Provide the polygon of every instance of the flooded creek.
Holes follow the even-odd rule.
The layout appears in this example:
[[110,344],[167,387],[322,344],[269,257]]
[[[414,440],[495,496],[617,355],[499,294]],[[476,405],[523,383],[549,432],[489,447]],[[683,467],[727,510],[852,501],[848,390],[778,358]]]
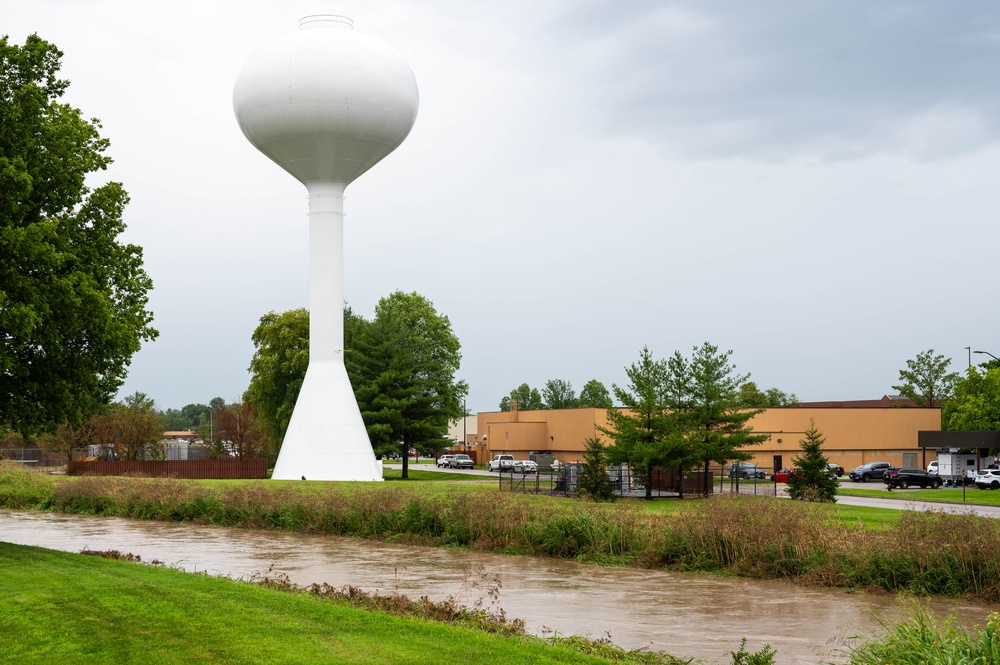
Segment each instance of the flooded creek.
[[[768,643],[778,650],[777,663],[786,664],[829,662],[850,636],[870,634],[876,627],[875,616],[891,620],[907,612],[893,596],[848,593],[803,587],[780,581],[759,581],[635,569],[610,568],[553,559],[485,554],[442,548],[417,547],[332,536],[209,527],[184,524],[0,510],[0,541],[73,552],[84,549],[124,551],[180,569],[246,579],[261,573],[284,574],[295,584],[327,583],[338,588],[348,584],[368,590],[441,600],[456,595],[467,606],[482,598],[484,607],[503,608],[507,616],[522,618],[531,634],[578,634],[598,638],[608,633],[615,643],[627,648],[644,648],[712,662],[731,662],[729,655],[746,635],[751,651]],[[985,623],[990,607],[952,599],[932,599],[928,607],[936,617],[954,615],[968,625]],[[480,574],[498,575],[502,585],[497,603],[492,605]]]

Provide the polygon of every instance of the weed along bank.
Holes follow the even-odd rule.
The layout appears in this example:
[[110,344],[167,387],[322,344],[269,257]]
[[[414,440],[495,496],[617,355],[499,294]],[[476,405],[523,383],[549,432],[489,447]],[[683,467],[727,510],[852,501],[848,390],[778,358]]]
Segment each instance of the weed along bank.
[[[924,466],[934,457],[934,451],[926,452],[918,443],[918,431],[941,431],[940,409],[902,406],[883,406],[884,402],[873,401],[880,406],[853,406],[848,401],[842,406],[802,406],[769,408],[753,417],[749,422],[755,433],[768,435],[766,441],[749,449],[756,464],[765,469],[778,469],[792,465],[792,458],[800,454],[799,443],[812,420],[826,439],[824,452],[829,459],[849,469],[870,461],[885,461],[895,466]],[[493,412],[479,412],[477,431],[488,455],[510,454],[519,459],[527,459],[533,453],[548,453],[564,463],[583,459],[586,438],[597,436],[607,441],[597,428],[609,426],[606,409],[597,408]]]

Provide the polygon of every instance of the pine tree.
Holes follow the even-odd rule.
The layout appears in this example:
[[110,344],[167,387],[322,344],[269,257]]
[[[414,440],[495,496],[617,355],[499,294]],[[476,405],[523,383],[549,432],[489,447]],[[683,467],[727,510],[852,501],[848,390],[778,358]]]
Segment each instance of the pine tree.
[[822,502],[835,502],[837,490],[839,486],[838,480],[828,467],[828,460],[823,453],[822,449],[825,439],[812,420],[805,433],[805,438],[799,441],[803,455],[792,459],[797,470],[789,476],[787,490],[792,499]]
[[580,492],[597,501],[613,501],[615,497],[614,490],[608,474],[607,452],[602,441],[596,437],[591,437],[585,440],[586,450],[584,454],[583,473],[580,479]]

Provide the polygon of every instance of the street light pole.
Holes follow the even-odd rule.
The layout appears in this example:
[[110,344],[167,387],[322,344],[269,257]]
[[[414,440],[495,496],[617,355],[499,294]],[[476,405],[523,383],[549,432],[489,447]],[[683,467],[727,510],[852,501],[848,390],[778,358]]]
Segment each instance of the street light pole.
[[1000,361],[1000,358],[999,358],[991,353],[986,351],[976,350],[977,351],[973,351],[973,353],[978,354],[984,354],[989,356],[995,360]]
[[968,354],[968,367],[971,368],[971,346],[966,346],[968,347],[963,347],[967,350]]

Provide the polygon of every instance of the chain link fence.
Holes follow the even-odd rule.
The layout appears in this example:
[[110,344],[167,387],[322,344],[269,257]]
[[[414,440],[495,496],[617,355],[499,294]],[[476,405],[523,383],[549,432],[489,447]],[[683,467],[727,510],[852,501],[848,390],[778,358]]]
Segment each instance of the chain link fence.
[[[638,473],[626,465],[609,467],[608,474],[613,493],[618,497],[651,498],[676,498],[714,494],[740,494],[762,496],[783,496],[785,485],[774,480],[772,475],[764,473],[742,473],[736,468],[731,475],[729,466],[710,466],[707,473],[703,470],[684,473],[682,477],[676,469],[666,469],[654,468],[652,474]],[[555,470],[540,470],[536,472],[521,472],[506,468],[498,472],[498,482],[500,491],[571,496],[579,494],[581,476],[584,472],[582,463],[568,463]]]

